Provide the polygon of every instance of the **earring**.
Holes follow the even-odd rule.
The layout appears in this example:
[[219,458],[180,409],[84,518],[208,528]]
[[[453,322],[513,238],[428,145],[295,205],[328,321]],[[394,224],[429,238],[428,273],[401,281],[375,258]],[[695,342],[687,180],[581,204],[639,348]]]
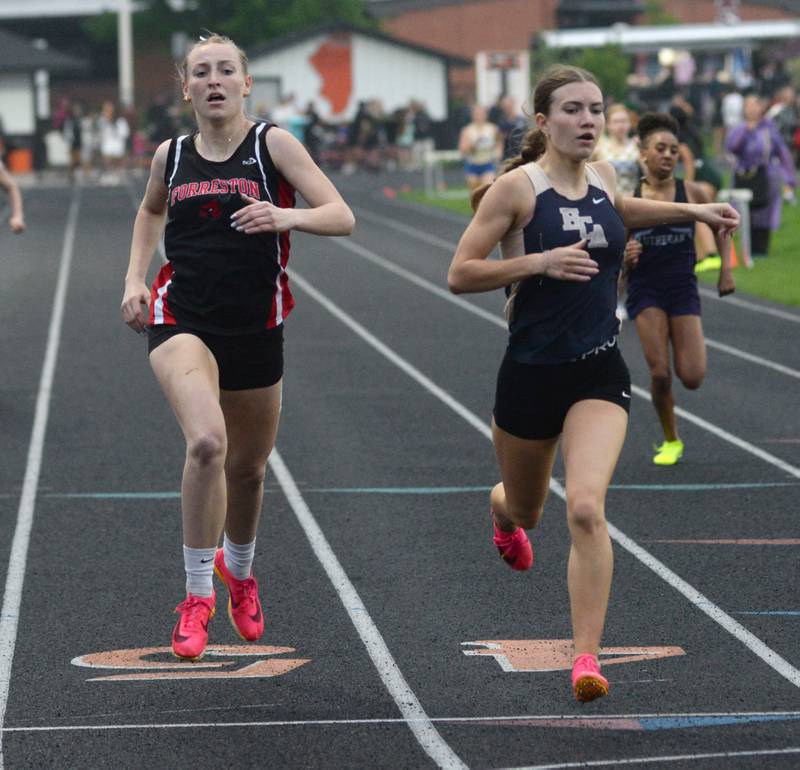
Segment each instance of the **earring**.
[[183,99],[184,102],[191,102],[191,98],[188,96],[184,96]]

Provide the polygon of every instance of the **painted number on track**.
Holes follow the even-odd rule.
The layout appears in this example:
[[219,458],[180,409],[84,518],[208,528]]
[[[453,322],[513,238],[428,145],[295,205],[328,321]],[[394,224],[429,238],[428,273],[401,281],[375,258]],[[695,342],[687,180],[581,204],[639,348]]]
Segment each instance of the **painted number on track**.
[[211,645],[206,648],[205,656],[200,662],[182,661],[173,658],[170,647],[153,647],[126,649],[92,653],[76,657],[71,661],[73,665],[95,669],[122,669],[137,672],[110,675],[91,678],[86,681],[132,681],[194,679],[234,679],[275,677],[289,672],[309,662],[309,659],[271,657],[295,652],[294,648],[286,647],[255,645]]
[[[486,656],[493,657],[505,672],[540,672],[570,670],[574,659],[573,644],[572,640],[485,640],[461,643],[474,649],[463,649],[464,654],[470,656]],[[663,658],[686,655],[681,647],[639,647],[609,647],[601,648],[599,658],[602,665],[647,661]]]

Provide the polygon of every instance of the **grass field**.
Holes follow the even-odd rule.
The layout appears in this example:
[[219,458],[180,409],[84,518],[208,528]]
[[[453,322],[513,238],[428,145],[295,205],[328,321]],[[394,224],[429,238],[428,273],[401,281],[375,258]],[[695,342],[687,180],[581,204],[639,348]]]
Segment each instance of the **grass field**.
[[[800,307],[800,204],[794,206],[784,205],[781,228],[772,235],[769,258],[755,260],[755,266],[751,269],[741,266],[734,270],[737,291],[788,305]],[[404,199],[435,207],[445,208],[468,217],[472,214],[465,189],[462,197],[427,197],[423,191],[414,191],[400,194]],[[700,280],[705,284],[716,285],[716,273],[712,272],[700,275]],[[450,190],[451,195],[457,190]]]

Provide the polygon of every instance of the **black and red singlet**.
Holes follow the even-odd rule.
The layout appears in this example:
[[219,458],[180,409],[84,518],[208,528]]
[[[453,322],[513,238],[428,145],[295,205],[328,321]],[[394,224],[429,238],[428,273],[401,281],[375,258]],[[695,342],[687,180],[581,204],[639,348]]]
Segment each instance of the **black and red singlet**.
[[198,154],[195,145],[196,134],[177,137],[170,142],[165,172],[165,182],[169,194],[165,242],[166,263],[158,273],[151,290],[150,325],[175,324],[188,328],[220,334],[245,334],[279,326],[295,305],[285,272],[290,250],[289,232],[247,235],[231,228],[231,215],[246,204],[239,193],[286,208],[294,207],[296,192],[275,167],[266,145],[266,136],[273,124],[259,122],[252,127],[239,146],[226,161],[209,161]]

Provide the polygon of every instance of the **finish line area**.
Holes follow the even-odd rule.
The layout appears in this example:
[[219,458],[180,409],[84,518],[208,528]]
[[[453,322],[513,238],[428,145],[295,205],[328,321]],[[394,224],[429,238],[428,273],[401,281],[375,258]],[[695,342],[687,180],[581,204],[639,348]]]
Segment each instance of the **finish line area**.
[[624,324],[620,341],[635,387],[627,440],[606,501],[616,568],[600,659],[611,689],[607,698],[579,705],[570,691],[571,634],[565,570],[569,544],[559,458],[541,524],[530,534],[537,560],[529,573],[514,573],[498,557],[491,540],[487,493],[498,478],[489,432],[496,373],[506,345],[501,294],[451,296],[444,277],[465,220],[382,195],[385,179],[363,174],[333,178],[358,219],[351,239],[327,239],[294,233],[289,273],[298,306],[287,321],[282,423],[270,465],[254,568],[261,590],[267,629],[258,643],[244,644],[229,624],[221,585],[205,657],[194,663],[172,658],[169,646],[175,606],[183,597],[179,491],[185,444],[148,365],[145,341],[123,326],[118,311],[141,182],[115,187],[41,187],[24,190],[28,231],[20,237],[1,229],[4,370],[0,395],[6,452],[0,472],[1,553],[6,575],[0,631],[0,695],[3,767],[180,767],[217,762],[233,767],[540,768],[627,766],[790,768],[800,763],[800,682],[797,488],[800,483],[798,311],[736,294],[745,306],[702,294],[709,362],[707,379],[696,393],[676,388],[685,458],[671,469],[651,465],[651,446],[661,433],[648,396],[648,374],[633,325]]

